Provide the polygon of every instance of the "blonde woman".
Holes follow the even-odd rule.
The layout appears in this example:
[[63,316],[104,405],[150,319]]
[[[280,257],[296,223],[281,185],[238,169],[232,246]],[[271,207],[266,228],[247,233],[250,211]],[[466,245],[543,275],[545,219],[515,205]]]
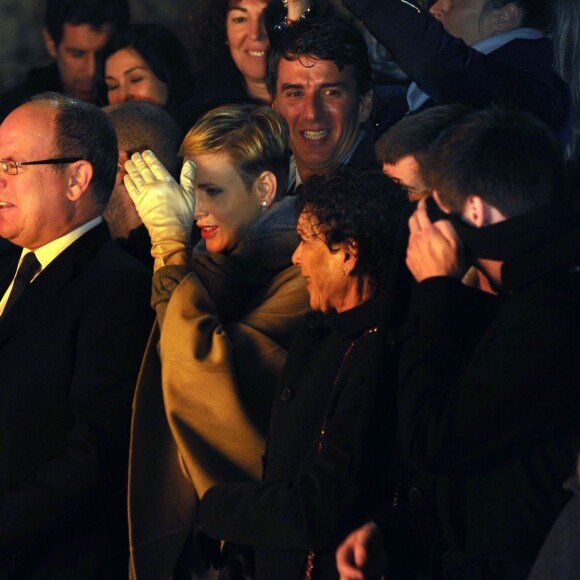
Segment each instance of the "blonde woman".
[[[285,190],[288,172],[287,130],[283,120],[267,106],[225,106],[206,113],[187,134],[180,151],[185,161],[182,173],[182,187],[169,180],[153,154],[135,154],[128,164],[127,187],[152,238],[152,253],[155,258],[153,301],[160,325],[159,358],[161,363],[162,389],[152,370],[155,351],[149,351],[135,399],[130,482],[130,512],[133,574],[139,578],[168,578],[194,524],[197,500],[217,482],[259,479],[272,397],[297,325],[308,308],[308,294],[291,257],[297,245],[295,200],[278,195]],[[195,219],[203,238],[189,255],[188,234]]]

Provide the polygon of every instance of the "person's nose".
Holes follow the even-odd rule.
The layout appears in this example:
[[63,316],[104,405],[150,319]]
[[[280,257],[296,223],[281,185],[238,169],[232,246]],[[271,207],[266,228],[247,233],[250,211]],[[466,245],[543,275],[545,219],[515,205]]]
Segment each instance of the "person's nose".
[[195,188],[194,194],[195,206],[194,215],[194,219],[197,220],[201,219],[206,216],[208,212],[205,205],[205,195],[201,192]]
[[323,116],[323,104],[321,96],[317,93],[310,94],[306,94],[304,98],[304,102],[302,112],[303,117],[310,122],[316,121]]
[[85,67],[86,77],[93,79],[96,77],[97,63],[97,57],[95,53],[90,53],[90,52],[86,54],[85,63]]
[[301,262],[302,245],[303,245],[301,240],[300,242],[293,254],[291,260],[292,258],[292,263],[297,266],[300,266]]
[[109,92],[109,101],[111,104],[133,100],[130,90],[126,83],[122,80],[117,87],[112,91]]
[[125,85],[123,85],[120,90],[121,100],[124,101],[131,101],[135,100],[135,98],[129,86]]
[[261,41],[267,38],[267,32],[264,19],[263,14],[259,18],[253,19],[250,23],[250,36],[252,40],[256,40]]
[[434,18],[438,20],[442,20],[444,16],[448,9],[448,4],[449,0],[438,0],[428,9]]

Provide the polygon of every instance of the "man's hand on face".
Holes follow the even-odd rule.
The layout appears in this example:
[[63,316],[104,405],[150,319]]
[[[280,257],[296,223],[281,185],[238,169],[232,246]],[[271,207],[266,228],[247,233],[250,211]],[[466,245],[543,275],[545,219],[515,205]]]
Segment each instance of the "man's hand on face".
[[410,235],[408,245],[406,262],[409,269],[417,281],[420,282],[428,278],[439,276],[446,276],[460,279],[465,271],[462,248],[462,244],[452,224],[447,220],[440,220],[434,223],[428,217],[426,200],[422,199],[418,202],[418,207],[409,220]]

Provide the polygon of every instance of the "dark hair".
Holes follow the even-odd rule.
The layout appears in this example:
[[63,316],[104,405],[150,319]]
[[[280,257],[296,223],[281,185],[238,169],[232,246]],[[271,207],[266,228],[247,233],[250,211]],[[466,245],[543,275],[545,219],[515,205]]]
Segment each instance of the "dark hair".
[[109,105],[103,109],[111,122],[116,132],[119,150],[124,150],[131,154],[149,149],[153,150],[162,163],[173,176],[178,178],[181,165],[178,152],[181,141],[181,129],[177,123],[166,110],[157,105],[142,101],[127,101]]
[[191,43],[192,50],[191,52],[194,69],[198,71],[204,68],[213,61],[229,56],[229,51],[226,41],[226,22],[229,0],[195,0],[190,17]]
[[406,157],[427,149],[432,141],[445,129],[472,110],[469,106],[458,103],[432,107],[406,116],[387,130],[374,145],[377,158],[381,163],[394,164]]
[[[105,113],[96,106],[62,94],[45,92],[32,97],[31,101],[44,103],[58,109],[55,119],[56,124],[54,141],[57,148],[59,157],[79,157],[91,163],[93,170],[93,176],[89,187],[96,203],[105,205],[110,197],[115,181],[118,159],[117,139],[115,131]],[[55,170],[59,170],[59,166],[55,166]]]
[[333,61],[340,71],[346,66],[352,66],[353,73],[360,95],[365,95],[371,90],[373,84],[371,67],[366,43],[361,33],[352,26],[339,18],[315,18],[302,20],[288,27],[280,34],[278,42],[272,47],[268,59],[266,83],[271,96],[276,97],[276,86],[278,78],[278,66],[281,58],[291,61],[296,60],[305,55],[316,59]]
[[108,45],[104,54],[105,60],[117,51],[127,48],[132,48],[141,56],[156,77],[167,85],[168,93],[168,101],[165,108],[171,109],[192,96],[194,82],[188,53],[178,36],[167,27],[154,23],[134,25],[118,31],[113,37]]
[[423,177],[431,188],[437,191],[443,203],[453,212],[461,212],[469,195],[476,195],[508,217],[514,217],[546,204],[563,194],[563,162],[561,150],[553,133],[549,127],[532,114],[515,109],[494,105],[486,109],[468,114],[447,130],[433,143],[429,151],[421,156],[420,163]]
[[357,264],[354,274],[360,277],[367,277],[375,295],[385,290],[391,261],[394,251],[396,235],[404,206],[408,204],[406,197],[406,192],[400,184],[375,170],[348,167],[343,165],[323,175],[312,176],[297,192],[297,208],[299,212],[306,211],[317,221],[313,224],[313,230],[323,236],[328,247],[332,249],[334,244],[351,241],[357,249]]
[[114,30],[118,28],[127,26],[130,20],[130,9],[128,0],[46,0],[44,22],[46,29],[57,46],[59,45],[63,35],[63,28],[65,23],[76,25],[87,24],[93,28],[99,30],[106,24],[110,24]]

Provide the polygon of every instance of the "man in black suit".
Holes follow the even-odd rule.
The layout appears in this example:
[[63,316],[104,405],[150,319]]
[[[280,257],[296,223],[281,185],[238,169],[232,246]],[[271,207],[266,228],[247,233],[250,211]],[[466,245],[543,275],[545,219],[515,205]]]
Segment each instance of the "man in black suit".
[[[150,277],[146,270],[125,253],[112,241],[101,216],[115,181],[117,154],[115,133],[104,113],[94,106],[63,95],[48,92],[14,110],[0,127],[0,235],[23,248],[20,256],[6,258],[11,261],[0,270],[0,576],[14,578],[118,578],[126,574],[125,487],[130,410],[134,383],[152,318],[148,304]],[[20,265],[29,263],[32,252],[37,260],[32,280],[22,291]]]

